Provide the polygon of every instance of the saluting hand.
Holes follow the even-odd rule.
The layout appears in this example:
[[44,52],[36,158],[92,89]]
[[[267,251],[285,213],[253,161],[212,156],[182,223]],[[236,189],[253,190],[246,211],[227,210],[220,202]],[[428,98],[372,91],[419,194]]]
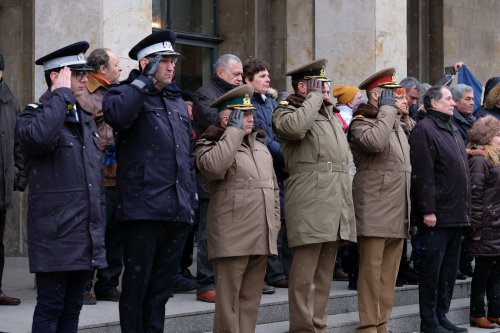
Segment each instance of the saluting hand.
[[322,86],[323,82],[317,79],[312,78],[307,81],[307,86],[308,92],[317,92],[322,93]]
[[59,88],[65,87],[66,88],[71,88],[71,71],[68,67],[64,66],[56,75],[54,79],[53,77],[51,91],[53,91]]
[[147,63],[142,73],[145,76],[152,78],[154,78],[158,68],[158,66],[162,59],[163,58],[162,55],[158,54],[152,60]]
[[227,126],[233,126],[238,128],[243,129],[243,116],[244,114],[242,110],[236,109],[232,111],[229,117]]

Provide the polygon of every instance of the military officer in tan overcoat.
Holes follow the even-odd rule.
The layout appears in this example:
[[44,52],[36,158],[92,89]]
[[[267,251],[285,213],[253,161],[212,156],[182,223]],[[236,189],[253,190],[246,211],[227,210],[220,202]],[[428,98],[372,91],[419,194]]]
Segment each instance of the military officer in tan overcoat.
[[285,216],[289,246],[294,252],[289,281],[289,297],[290,333],[319,332],[327,332],[327,316],[326,307],[331,287],[334,266],[339,240],[356,241],[356,230],[348,166],[349,146],[340,122],[332,113],[332,106],[324,106],[322,92],[322,83],[328,80],[325,74],[326,59],[320,59],[287,73],[292,79],[292,85],[295,92],[279,105],[273,116],[273,125],[277,136],[280,141],[289,175],[285,185]]
[[267,260],[270,255],[277,255],[277,236],[280,229],[280,213],[279,190],[274,172],[272,157],[264,143],[265,133],[253,129],[255,107],[249,102],[254,90],[251,85],[243,85],[231,90],[214,101],[211,106],[219,109],[220,124],[210,126],[197,143],[195,148],[197,165],[207,182],[211,196],[207,216],[208,258],[213,261],[217,292],[213,332],[241,333],[254,332],[256,324],[264,280]]
[[405,91],[393,81],[394,68],[387,68],[369,77],[358,87],[367,92],[368,102],[359,105],[354,114],[347,134],[356,167],[356,173],[353,180],[353,195],[357,224],[358,247],[360,256],[358,282],[358,303],[360,324],[356,330],[357,333],[386,333],[392,310],[396,279],[402,253],[404,239],[408,237],[408,225],[410,209],[410,182],[411,178],[410,149],[407,138],[400,121],[402,111],[406,106]]

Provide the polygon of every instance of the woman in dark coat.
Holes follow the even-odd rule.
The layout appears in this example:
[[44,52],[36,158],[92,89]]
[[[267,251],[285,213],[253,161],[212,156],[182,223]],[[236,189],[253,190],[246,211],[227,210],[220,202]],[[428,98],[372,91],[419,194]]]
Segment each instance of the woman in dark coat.
[[[493,323],[500,324],[500,190],[500,156],[499,152],[500,146],[500,121],[491,116],[487,116],[476,121],[469,131],[468,151],[472,190],[472,230],[467,240],[467,249],[469,254],[475,257],[476,265],[471,285],[470,308],[470,322],[471,326],[483,328],[495,328]],[[485,293],[488,301],[488,314],[486,318],[484,299]]]

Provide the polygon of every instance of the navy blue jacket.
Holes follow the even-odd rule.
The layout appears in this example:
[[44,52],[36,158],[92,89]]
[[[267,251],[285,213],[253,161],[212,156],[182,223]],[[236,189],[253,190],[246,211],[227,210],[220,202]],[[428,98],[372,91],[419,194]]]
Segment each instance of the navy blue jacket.
[[42,272],[88,270],[95,268],[102,268],[106,266],[104,242],[105,220],[105,204],[101,168],[98,131],[91,115],[78,107],[80,123],[67,112],[76,102],[71,90],[67,88],[60,88],[46,93],[40,99],[43,104],[30,104],[18,116],[18,132],[27,170],[29,187],[27,229],[30,272]]
[[284,216],[284,180],[288,177],[284,170],[285,165],[282,150],[273,132],[272,123],[272,118],[274,110],[277,108],[278,104],[276,100],[269,95],[265,95],[265,99],[262,94],[255,92],[252,97],[251,102],[256,109],[255,116],[256,128],[263,130],[266,134],[265,143],[273,158],[273,165],[280,189],[280,200],[281,216]]
[[418,122],[409,137],[412,172],[411,185],[412,215],[418,226],[425,227],[423,220],[423,214],[435,213],[437,220],[436,227],[457,227],[470,225],[471,197],[470,172],[464,143],[458,131],[450,122],[450,116],[429,109],[425,118]]
[[191,223],[191,213],[195,197],[194,140],[186,106],[177,89],[155,90],[152,79],[139,74],[139,70],[133,70],[126,81],[109,89],[103,100],[103,109],[105,120],[115,131],[117,166],[117,188],[119,199],[117,221],[140,220],[175,221]]

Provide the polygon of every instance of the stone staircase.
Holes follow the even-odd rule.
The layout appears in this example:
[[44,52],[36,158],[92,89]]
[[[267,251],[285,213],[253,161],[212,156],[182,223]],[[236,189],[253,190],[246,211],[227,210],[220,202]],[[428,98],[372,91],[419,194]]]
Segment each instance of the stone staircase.
[[[167,315],[165,327],[165,332],[174,333],[211,333],[214,307],[210,304],[193,301],[194,294],[175,295],[175,296],[167,305]],[[328,332],[335,333],[353,333],[358,323],[357,300],[356,292],[347,290],[347,283],[335,281],[328,305]],[[396,293],[392,319],[389,324],[389,329],[395,333],[408,333],[419,332],[418,288],[414,285],[408,285],[397,288]],[[288,304],[287,289],[278,289],[275,295],[263,295],[260,308],[256,333],[288,333]],[[486,332],[485,330],[472,328],[468,325],[469,311],[470,277],[467,281],[457,281],[450,310],[448,317],[452,322],[468,328],[470,333]],[[118,322],[109,322],[104,324],[93,324],[79,328],[79,332],[91,333],[120,332]],[[500,333],[500,326],[496,329],[486,331],[490,333]]]

